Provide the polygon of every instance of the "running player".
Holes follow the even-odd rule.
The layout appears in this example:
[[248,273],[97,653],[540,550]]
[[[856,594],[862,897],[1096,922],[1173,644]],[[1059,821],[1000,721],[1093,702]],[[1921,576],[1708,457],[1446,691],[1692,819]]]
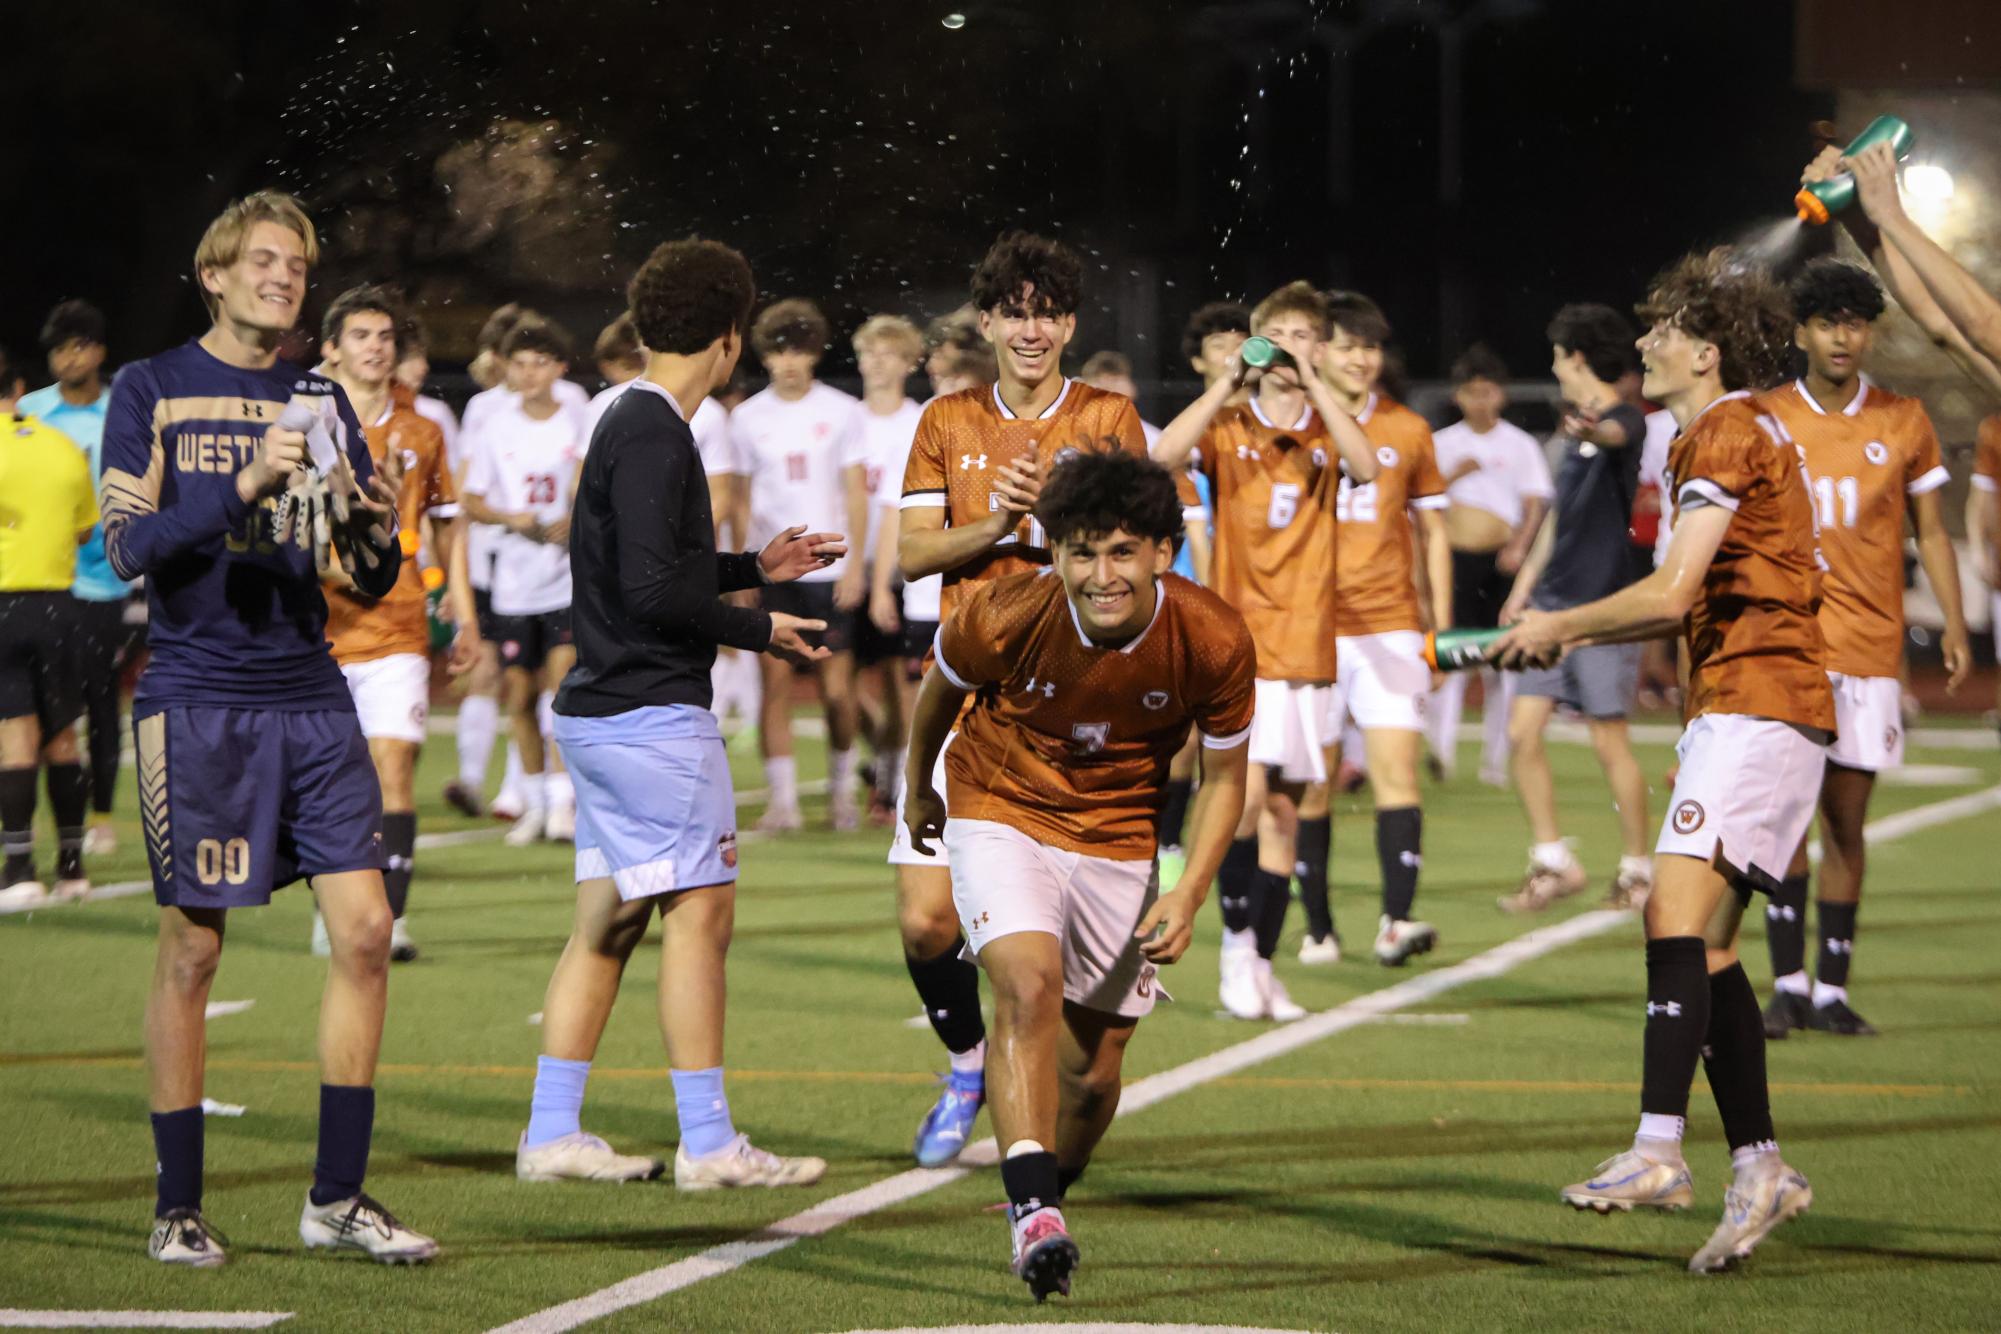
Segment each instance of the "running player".
[[[1381,386],[1390,325],[1375,302],[1357,293],[1333,293],[1328,302],[1334,333],[1320,365],[1337,405],[1354,417],[1375,447],[1379,469],[1373,482],[1344,476],[1338,516],[1345,529],[1337,571],[1335,621],[1339,644],[1341,702],[1361,731],[1375,806],[1376,844],[1381,877],[1381,915],[1373,952],[1381,965],[1398,966],[1436,946],[1438,932],[1429,924],[1411,919],[1421,866],[1422,814],[1418,777],[1424,708],[1434,677],[1424,664],[1422,630],[1449,627],[1453,603],[1451,547],[1443,516],[1449,502],[1428,426],[1420,415],[1388,396]],[[1324,788],[1304,813],[1317,816],[1326,809]]]
[[[350,578],[335,570],[326,581],[327,633],[350,690],[382,791],[386,891],[393,917],[391,960],[406,963],[419,954],[405,921],[416,846],[415,767],[428,725],[430,685],[428,604],[415,558],[426,519],[434,525],[432,548],[445,569],[456,629],[451,658],[452,671],[465,672],[478,660],[479,640],[443,432],[417,412],[394,378],[399,336],[405,324],[400,297],[385,287],[361,285],[336,296],[324,316],[322,354],[330,376],[340,385],[364,430],[368,451],[378,470],[402,480],[399,512],[404,560],[395,586],[380,599],[361,596]],[[312,949],[323,957],[331,951],[325,921],[316,914]]]
[[[810,527],[832,531],[845,527],[852,515],[844,483],[846,429],[857,402],[853,397],[814,378],[814,369],[829,345],[830,327],[816,305],[798,297],[767,306],[751,328],[750,341],[771,382],[730,413],[730,431],[745,487],[752,548],[761,548],[796,518],[805,517]],[[814,664],[827,730],[829,813],[835,830],[852,830],[859,824],[854,791],[856,734],[854,616],[866,589],[849,570],[858,568],[845,558],[794,583],[762,590],[766,608],[828,625],[824,641],[831,654]],[[791,713],[793,664],[768,656],[763,661],[759,736],[770,796],[757,828],[768,833],[802,827]]]
[[1265,298],[1251,314],[1251,329],[1284,350],[1292,363],[1255,377],[1255,392],[1244,405],[1229,402],[1250,376],[1240,357],[1164,430],[1154,458],[1172,471],[1191,461],[1210,479],[1218,529],[1212,586],[1247,619],[1257,651],[1256,720],[1250,741],[1248,790],[1243,818],[1222,867],[1220,897],[1224,926],[1219,997],[1235,1018],[1292,1020],[1305,1016],[1273,971],[1295,866],[1298,805],[1308,783],[1325,782],[1324,756],[1334,715],[1336,515],[1341,468],[1368,482],[1378,474],[1374,448],[1315,372],[1330,332],[1325,300],[1310,282],[1290,282]]
[[1768,1233],[1812,1203],[1808,1181],[1780,1157],[1772,1122],[1759,1003],[1736,954],[1741,915],[1751,893],[1774,890],[1809,824],[1836,718],[1819,624],[1814,518],[1798,452],[1751,397],[1783,374],[1793,324],[1783,289],[1725,249],[1683,259],[1657,279],[1638,313],[1652,327],[1640,338],[1646,396],[1671,411],[1682,428],[1667,464],[1676,521],[1663,566],[1609,597],[1564,610],[1529,610],[1495,647],[1503,665],[1551,664],[1570,646],[1685,633],[1688,655],[1688,722],[1678,747],[1679,771],[1655,856],[1653,889],[1645,905],[1647,988],[1640,1126],[1633,1144],[1561,1194],[1578,1209],[1682,1208],[1693,1202],[1692,1178],[1681,1154],[1689,1091],[1699,1060],[1705,1067],[1732,1154],[1734,1172],[1719,1227],[1688,1265],[1693,1273],[1719,1270],[1748,1255]]
[[1919,553],[1945,621],[1941,647],[1950,690],[1956,690],[1972,666],[1953,543],[1942,521],[1940,490],[1950,480],[1923,404],[1876,386],[1861,372],[1885,298],[1874,277],[1857,266],[1822,257],[1809,263],[1791,284],[1796,346],[1806,355],[1806,375],[1760,396],[1758,403],[1803,455],[1825,569],[1819,617],[1838,724],[1819,793],[1822,855],[1816,912],[1820,941],[1816,971],[1810,986],[1804,956],[1808,861],[1803,843],[1765,912],[1776,989],[1764,1015],[1767,1038],[1783,1038],[1796,1027],[1853,1036],[1876,1032],[1846,1001],[1866,856],[1863,833],[1877,772],[1901,764],[1904,740],[1899,673],[1903,660],[1903,539],[1908,517],[1916,529]]
[[[156,1222],[148,1252],[160,1262],[205,1267],[223,1263],[225,1251],[202,1212],[205,1009],[230,909],[266,904],[275,890],[304,875],[326,920],[333,950],[319,1019],[319,1147],[298,1230],[308,1248],[355,1249],[387,1263],[423,1261],[438,1251],[361,1190],[375,1117],[374,1076],[386,1001],[391,917],[382,879],[381,796],[348,689],[324,642],[325,611],[312,528],[295,510],[308,472],[349,494],[349,519],[334,521],[356,557],[350,574],[362,595],[386,596],[400,572],[392,489],[376,482],[361,428],[337,384],[277,361],[276,347],[298,318],[318,246],[312,224],[290,196],[265,192],[232,203],[205,231],[195,255],[196,279],[214,322],[202,338],[123,368],[114,382],[104,438],[103,504],[106,548],[120,578],[148,577],[150,658],[133,699],[143,819],[160,921],[157,960],[145,1020],[157,1178]],[[293,415],[311,415],[309,432],[288,425]]]
[[[972,294],[980,333],[999,370],[992,386],[970,386],[930,403],[923,413],[903,480],[897,556],[906,581],[942,573],[941,620],[948,623],[958,601],[979,584],[1011,573],[1044,568],[1050,561],[1047,539],[1032,512],[1042,479],[1057,458],[1076,452],[1117,451],[1146,454],[1140,419],[1130,400],[1074,382],[1060,372],[1061,353],[1075,334],[1083,281],[1083,261],[1069,246],[1023,231],[999,236],[972,276]],[[985,1034],[976,968],[965,959],[949,869],[942,853],[913,846],[901,810],[888,860],[898,868],[898,913],[906,965],[934,1029],[952,1058],[945,1088],[920,1126],[913,1149],[920,1164],[933,1167],[956,1159],[984,1101]],[[931,786],[944,785],[942,761]]]
[[[1068,1291],[1079,1254],[1060,1209],[1117,1110],[1124,1050],[1161,990],[1156,970],[1180,959],[1243,808],[1257,656],[1244,621],[1224,598],[1168,573],[1182,521],[1178,490],[1167,471],[1141,458],[1086,452],[1055,465],[1033,511],[1055,554],[1054,569],[987,580],[962,598],[940,630],[935,663],[920,693],[907,772],[909,836],[919,852],[941,836],[952,867],[956,911],[995,995],[993,1116],[1009,1204],[1013,1270],[1039,1299]],[[1192,726],[1204,737],[1204,775],[1185,872],[1168,893],[1160,894],[1153,829],[1168,763]],[[934,768],[943,759],[949,793],[938,793]]]

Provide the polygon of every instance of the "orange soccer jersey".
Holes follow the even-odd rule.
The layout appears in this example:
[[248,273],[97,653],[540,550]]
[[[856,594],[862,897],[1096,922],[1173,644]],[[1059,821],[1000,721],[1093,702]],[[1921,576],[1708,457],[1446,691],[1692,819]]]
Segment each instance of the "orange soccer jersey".
[[1902,545],[1909,497],[1935,490],[1949,482],[1934,429],[1921,403],[1864,382],[1844,411],[1829,414],[1814,401],[1803,383],[1795,382],[1757,396],[1758,409],[1774,417],[1803,458],[1825,569],[1819,621],[1826,642],[1828,670],[1856,676],[1894,677],[1901,666],[1904,625]]
[[1820,598],[1814,518],[1798,453],[1747,391],[1736,391],[1711,403],[1671,442],[1664,480],[1675,499],[1675,523],[1699,505],[1722,505],[1733,515],[1686,622],[1690,662],[1685,717],[1712,713],[1751,715],[1834,732],[1835,718],[1823,635],[1816,615]]
[[[1976,451],[1971,480],[1973,488],[1991,495],[2001,491],[2001,413],[1986,418],[1980,423],[1977,434]],[[2001,541],[2001,534],[1988,534],[1987,540],[1991,544]]]
[[400,456],[404,472],[398,517],[404,556],[396,583],[385,597],[367,604],[330,587],[327,591],[328,616],[326,630],[336,660],[343,666],[403,653],[427,654],[429,650],[427,602],[416,557],[421,519],[426,513],[455,506],[456,498],[441,428],[415,411],[399,394],[383,418],[363,430],[378,470],[393,450]]
[[1099,648],[1086,638],[1059,576],[1047,570],[989,580],[968,592],[938,634],[938,667],[955,686],[977,692],[946,755],[949,818],[991,820],[1017,829],[1049,846],[1114,860],[1149,860],[1156,852],[1155,823],[1171,761],[1195,725],[1208,741],[1227,747],[1242,740],[1252,721],[1256,653],[1243,619],[1218,594],[1172,574],[1161,577],[1154,619],[1138,637],[1120,649]]
[[1210,585],[1245,618],[1257,651],[1257,675],[1264,679],[1304,683],[1331,683],[1335,680],[1334,603],[1338,527],[1335,515],[1338,467],[1330,465],[1332,444],[1324,422],[1307,406],[1301,421],[1286,428],[1272,425],[1256,400],[1222,409],[1200,439],[1198,465],[1211,481],[1216,537]]
[[[1147,452],[1144,430],[1133,402],[1125,397],[1069,379],[1056,401],[1035,420],[1020,420],[1002,403],[997,386],[971,388],[936,399],[924,408],[908,458],[900,508],[944,507],[947,526],[965,526],[982,520],[997,507],[991,479],[1000,468],[1025,456],[1037,458],[1042,478],[1068,450]],[[1025,516],[1012,536],[944,576],[940,619],[947,619],[973,585],[1009,574],[1046,567],[1050,560],[1046,537],[1034,518]]]
[[1335,595],[1335,627],[1338,635],[1357,636],[1424,628],[1414,577],[1414,541],[1408,509],[1446,509],[1448,486],[1437,465],[1431,431],[1421,415],[1387,397],[1373,394],[1356,419],[1376,448],[1379,471],[1375,481],[1358,487],[1343,473],[1336,512],[1342,527]]

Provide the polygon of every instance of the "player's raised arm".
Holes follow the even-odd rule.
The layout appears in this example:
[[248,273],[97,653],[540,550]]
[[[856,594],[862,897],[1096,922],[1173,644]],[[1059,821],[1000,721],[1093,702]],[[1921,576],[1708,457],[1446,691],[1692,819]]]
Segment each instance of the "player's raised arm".
[[897,560],[906,581],[950,571],[981,555],[1013,533],[1023,516],[1031,512],[1041,487],[1034,458],[1022,458],[996,470],[992,483],[994,507],[981,519],[965,525],[947,525],[948,506],[944,430],[938,416],[941,405],[934,403],[920,421],[905,473],[897,547]]
[[1207,431],[1209,424],[1245,383],[1246,369],[1239,354],[1232,353],[1229,372],[1211,381],[1202,394],[1164,427],[1152,450],[1153,459],[1171,471],[1185,467]]
[[1315,367],[1315,372],[1301,377],[1301,382],[1313,407],[1326,424],[1347,475],[1355,485],[1363,485],[1375,480],[1380,469],[1375,449],[1361,426],[1336,400]]

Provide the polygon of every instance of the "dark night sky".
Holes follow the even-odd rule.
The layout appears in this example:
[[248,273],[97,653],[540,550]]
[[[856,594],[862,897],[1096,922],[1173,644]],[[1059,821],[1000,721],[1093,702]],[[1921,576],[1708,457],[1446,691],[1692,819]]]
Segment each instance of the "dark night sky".
[[[0,340],[23,356],[49,304],[87,295],[111,314],[114,359],[148,354],[202,325],[186,266],[202,226],[227,197],[270,183],[300,191],[314,208],[329,249],[315,297],[362,277],[400,280],[417,295],[448,344],[500,300],[523,296],[560,314],[585,338],[619,306],[624,275],[653,242],[696,230],[747,251],[768,295],[813,295],[844,325],[883,307],[924,317],[957,302],[981,249],[1005,225],[1055,230],[1087,249],[1096,265],[1079,347],[1121,346],[1147,375],[1166,372],[1185,313],[1210,296],[1254,296],[1297,275],[1369,291],[1386,305],[1417,374],[1436,374],[1466,339],[1486,338],[1524,375],[1541,372],[1546,316],[1566,299],[1631,303],[1647,275],[1684,248],[1715,243],[1783,215],[1822,97],[1793,90],[1791,5],[1693,0],[1666,6],[1575,0],[1010,3],[834,0],[810,6],[621,1],[421,0],[356,7],[274,0],[141,5],[110,0],[80,29],[71,6],[12,16],[16,55],[4,92],[17,191],[0,221]],[[497,171],[491,124],[555,120],[561,131]],[[1457,50],[1457,117],[1442,94],[1442,68]],[[1458,124],[1458,173],[1443,170],[1448,118]],[[955,32],[938,20],[956,6],[969,20]]]

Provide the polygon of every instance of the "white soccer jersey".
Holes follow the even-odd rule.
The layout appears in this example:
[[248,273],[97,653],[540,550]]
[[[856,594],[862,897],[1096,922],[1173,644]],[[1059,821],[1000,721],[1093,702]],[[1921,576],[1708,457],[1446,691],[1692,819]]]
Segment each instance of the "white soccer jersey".
[[1671,413],[1663,408],[1646,414],[1644,421],[1646,432],[1637,481],[1641,487],[1651,485],[1661,490],[1661,509],[1652,563],[1658,567],[1664,558],[1672,533],[1672,505],[1664,480],[1669,447],[1680,430]]
[[851,419],[844,451],[850,465],[861,464],[868,498],[868,528],[862,549],[871,565],[875,559],[882,506],[900,504],[901,479],[923,409],[913,400],[906,398],[891,414],[877,414],[865,404],[858,406]]
[[[760,550],[787,527],[804,524],[809,532],[844,533],[847,526],[843,469],[851,460],[844,451],[848,422],[858,403],[854,397],[817,381],[799,400],[786,402],[768,388],[748,399],[729,415],[729,429],[738,467],[749,483],[750,550]],[[834,580],[846,570],[846,558],[803,577],[807,583]]]
[[[509,513],[528,512],[546,526],[570,515],[578,467],[585,450],[578,417],[562,411],[538,422],[512,404],[481,416],[478,448],[474,453],[465,484],[465,492],[482,496],[490,508]],[[519,616],[560,610],[571,605],[571,586],[567,543],[539,542],[498,528],[491,588],[493,609],[498,615]]]
[[430,396],[416,395],[412,406],[417,413],[439,426],[444,438],[448,466],[456,475],[461,463],[460,452],[460,424],[458,418],[449,405],[442,400]]
[[713,398],[704,398],[689,422],[697,450],[707,476],[734,475],[740,471],[729,429],[730,412]]
[[1550,498],[1554,493],[1548,465],[1539,442],[1529,433],[1503,419],[1485,434],[1477,433],[1464,420],[1438,430],[1433,439],[1439,472],[1450,480],[1465,460],[1473,460],[1479,468],[1448,483],[1450,502],[1489,512],[1514,528],[1522,523],[1525,497]]
[[[472,395],[460,421],[458,439],[460,452],[452,457],[452,466],[463,494],[482,445],[482,426],[499,409],[518,406],[519,395],[501,384]],[[469,523],[466,528],[467,556],[472,586],[476,589],[490,589],[501,530],[491,525]],[[552,395],[565,414],[574,414],[580,440],[589,441],[583,418],[589,406],[589,397],[580,385],[564,378],[552,385]]]

